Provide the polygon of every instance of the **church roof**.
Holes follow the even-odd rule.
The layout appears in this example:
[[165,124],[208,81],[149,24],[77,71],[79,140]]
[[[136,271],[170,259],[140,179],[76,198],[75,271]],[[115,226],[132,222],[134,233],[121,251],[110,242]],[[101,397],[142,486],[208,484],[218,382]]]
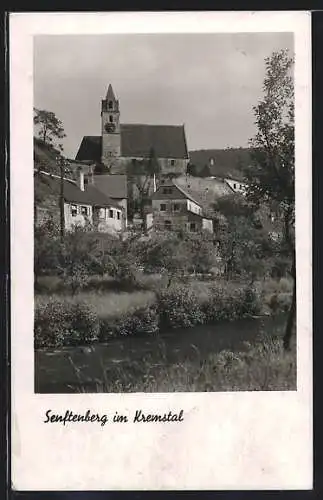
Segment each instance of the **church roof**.
[[[121,124],[121,156],[126,157],[148,157],[152,148],[153,148],[157,157],[174,159],[183,158],[188,158],[188,154],[186,142],[184,126],[166,125]],[[86,161],[90,160],[100,162],[101,160],[101,136],[84,136],[76,156],[76,160],[81,161]]]

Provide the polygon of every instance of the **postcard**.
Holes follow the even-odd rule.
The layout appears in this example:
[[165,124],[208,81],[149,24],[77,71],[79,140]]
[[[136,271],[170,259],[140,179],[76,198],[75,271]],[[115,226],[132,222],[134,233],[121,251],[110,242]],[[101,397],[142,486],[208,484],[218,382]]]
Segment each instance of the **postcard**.
[[15,490],[278,490],[312,488],[312,358],[311,197],[311,70],[310,13],[305,12],[186,12],[10,13],[10,45],[11,332],[12,410],[12,483]]

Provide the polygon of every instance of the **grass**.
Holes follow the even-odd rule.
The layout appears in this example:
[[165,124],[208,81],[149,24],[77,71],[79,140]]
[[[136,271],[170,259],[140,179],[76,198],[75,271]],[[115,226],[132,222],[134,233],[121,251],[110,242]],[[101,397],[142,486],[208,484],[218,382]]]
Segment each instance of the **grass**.
[[[247,391],[273,391],[296,390],[296,357],[295,352],[285,353],[280,339],[265,338],[258,340],[254,345],[246,343],[245,350],[237,352],[225,351],[208,356],[204,361],[200,357],[196,348],[196,360],[188,360],[181,363],[176,363],[167,367],[163,362],[155,363],[148,357],[138,362],[132,362],[126,366],[117,366],[107,369],[101,364],[101,378],[95,380],[90,389],[83,379],[81,373],[70,357],[71,363],[79,378],[80,392],[104,392],[108,393],[121,392],[204,392]],[[162,353],[163,347],[161,343],[160,348]]]
[[74,296],[67,293],[45,295],[45,294],[35,296],[35,305],[42,304],[46,304],[50,298],[55,298],[73,303],[79,303],[84,302],[93,307],[100,319],[104,319],[137,309],[138,308],[153,303],[155,296],[154,292],[148,291],[116,292],[113,292],[83,291]]

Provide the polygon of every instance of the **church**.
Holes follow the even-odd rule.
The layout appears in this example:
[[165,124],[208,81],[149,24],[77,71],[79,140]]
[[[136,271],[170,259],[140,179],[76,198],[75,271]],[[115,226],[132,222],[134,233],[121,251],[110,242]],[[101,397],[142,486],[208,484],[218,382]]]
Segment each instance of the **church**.
[[89,163],[99,166],[104,166],[105,170],[111,174],[127,174],[127,165],[148,158],[153,150],[161,168],[162,173],[166,175],[170,173],[180,175],[186,174],[189,157],[186,140],[184,125],[161,125],[139,124],[128,124],[120,123],[120,114],[119,101],[116,97],[111,84],[109,84],[106,96],[101,102],[101,136],[84,136],[75,159],[80,162]]

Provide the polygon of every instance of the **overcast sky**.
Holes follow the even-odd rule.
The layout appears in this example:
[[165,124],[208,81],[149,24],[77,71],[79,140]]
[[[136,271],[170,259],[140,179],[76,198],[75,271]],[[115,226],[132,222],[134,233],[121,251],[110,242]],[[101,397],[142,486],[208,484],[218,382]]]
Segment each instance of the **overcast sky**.
[[248,140],[254,133],[252,107],[261,96],[264,73],[264,58],[276,50],[286,48],[293,52],[293,35],[288,33],[244,34],[198,34],[176,35],[164,34],[142,35],[101,35],[41,36],[35,37],[34,50],[34,105],[39,108],[53,111],[63,123],[67,136],[64,143],[65,154],[73,159],[84,135],[100,135],[100,105],[110,82],[120,103],[121,123],[184,124],[189,150],[247,146]]

